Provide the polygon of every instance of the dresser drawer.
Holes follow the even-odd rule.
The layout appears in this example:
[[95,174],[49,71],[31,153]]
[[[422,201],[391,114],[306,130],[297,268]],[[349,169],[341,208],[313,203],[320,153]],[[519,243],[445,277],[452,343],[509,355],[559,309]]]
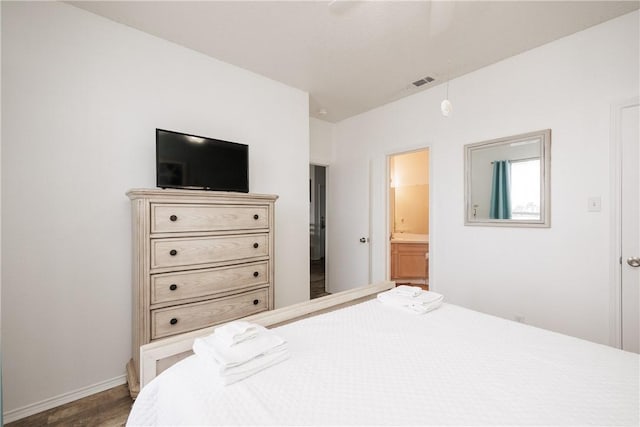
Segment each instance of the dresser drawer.
[[151,340],[203,328],[268,310],[269,304],[267,287],[223,298],[183,305],[176,307],[155,310],[151,310]]
[[174,232],[186,232],[240,230],[265,229],[269,227],[269,208],[263,205],[251,206],[190,205],[175,204],[151,204],[151,233]]
[[189,238],[151,239],[151,269],[157,268],[187,266],[235,260],[242,260],[269,255],[269,239],[268,234],[259,234]]
[[266,284],[269,280],[268,261],[255,263],[187,272],[156,274],[151,276],[151,304],[163,303],[205,296],[254,285]]

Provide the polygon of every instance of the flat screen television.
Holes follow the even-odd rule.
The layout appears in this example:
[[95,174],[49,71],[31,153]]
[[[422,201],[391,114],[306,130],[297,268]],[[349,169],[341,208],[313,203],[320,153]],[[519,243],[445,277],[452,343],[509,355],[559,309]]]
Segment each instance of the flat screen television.
[[190,135],[156,128],[156,165],[157,187],[164,188],[199,189],[225,191],[248,192],[248,145],[192,135]]

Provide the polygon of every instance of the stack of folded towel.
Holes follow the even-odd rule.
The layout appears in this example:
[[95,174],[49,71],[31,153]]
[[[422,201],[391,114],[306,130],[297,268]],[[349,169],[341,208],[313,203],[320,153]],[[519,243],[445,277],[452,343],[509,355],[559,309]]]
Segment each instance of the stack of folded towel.
[[443,295],[430,291],[425,291],[418,287],[402,285],[376,295],[377,299],[384,304],[403,309],[410,312],[418,314],[423,314],[436,309],[441,306],[443,299]]
[[218,375],[223,384],[227,385],[241,380],[289,358],[289,353],[286,341],[271,331],[259,325],[243,321],[236,321],[220,327],[212,335],[194,340],[193,350],[196,355],[206,361]]

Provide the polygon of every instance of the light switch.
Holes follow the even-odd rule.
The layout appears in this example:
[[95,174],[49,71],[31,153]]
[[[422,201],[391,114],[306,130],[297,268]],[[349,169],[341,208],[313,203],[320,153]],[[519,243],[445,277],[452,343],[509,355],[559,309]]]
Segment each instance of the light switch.
[[588,200],[588,211],[591,212],[600,212],[601,210],[601,197],[589,197]]

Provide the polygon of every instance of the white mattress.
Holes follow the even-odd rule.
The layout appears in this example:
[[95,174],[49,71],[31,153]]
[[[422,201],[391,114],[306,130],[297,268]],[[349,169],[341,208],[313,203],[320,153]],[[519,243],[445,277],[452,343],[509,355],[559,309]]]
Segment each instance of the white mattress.
[[635,354],[445,304],[437,310],[421,316],[397,310],[372,301],[296,322],[276,329],[289,343],[290,359],[242,381],[226,387],[216,383],[198,358],[192,355],[160,375],[143,389],[134,404],[127,425],[410,425],[445,424],[632,425],[640,425],[639,356]]

